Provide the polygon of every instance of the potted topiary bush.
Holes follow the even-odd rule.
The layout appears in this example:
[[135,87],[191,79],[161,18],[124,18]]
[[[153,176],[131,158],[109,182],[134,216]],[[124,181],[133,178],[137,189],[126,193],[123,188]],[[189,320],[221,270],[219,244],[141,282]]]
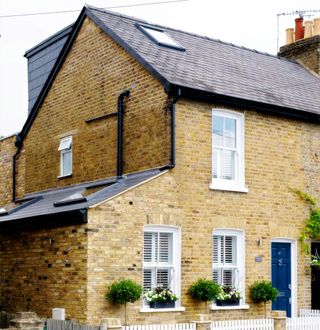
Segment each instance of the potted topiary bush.
[[273,300],[277,299],[278,295],[278,290],[274,287],[273,287],[271,282],[270,281],[260,280],[262,281],[257,281],[253,283],[253,284],[250,288],[250,296],[253,302],[257,303],[261,303],[263,302],[265,306],[265,316],[267,316],[266,303]]
[[142,294],[142,289],[141,285],[138,284],[131,280],[120,280],[115,282],[110,286],[109,286],[105,297],[109,301],[114,304],[120,304],[120,305],[124,304],[125,306],[125,316],[124,314],[125,322],[125,326],[126,324],[127,312],[126,307],[127,309],[127,303],[130,302],[132,303],[140,299],[140,298]]
[[205,304],[205,312],[207,309],[207,302],[215,300],[218,296],[221,290],[220,285],[212,280],[204,279],[199,279],[199,280],[192,284],[189,288],[188,293],[191,297],[193,299],[197,301],[204,302]]

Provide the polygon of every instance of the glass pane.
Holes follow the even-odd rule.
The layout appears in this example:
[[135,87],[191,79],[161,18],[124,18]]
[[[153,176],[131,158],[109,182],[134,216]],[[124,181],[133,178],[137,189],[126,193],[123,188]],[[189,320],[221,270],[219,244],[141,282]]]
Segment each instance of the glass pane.
[[221,150],[217,149],[213,149],[213,160],[212,168],[213,166],[212,172],[213,170],[213,178],[217,178],[221,176],[219,175],[220,161],[221,163],[220,158]]
[[176,42],[168,35],[165,32],[152,29],[151,28],[143,27],[144,30],[148,33],[159,43],[181,48],[181,46]]
[[72,173],[72,155],[71,151],[67,152],[63,152],[62,155],[62,175],[68,175]]
[[60,144],[59,146],[58,151],[71,149],[72,143],[72,137],[67,137],[65,138],[64,138],[60,140]]
[[159,262],[167,263],[171,263],[172,261],[172,234],[168,233],[159,233]]
[[230,150],[223,150],[222,153],[222,178],[228,180],[235,180],[235,152]]
[[236,237],[232,236],[224,236],[225,244],[224,262],[225,264],[229,264],[236,265]]
[[144,269],[143,272],[143,287],[144,291],[152,289],[152,270],[150,269]]
[[223,285],[234,287],[235,285],[235,271],[233,270],[223,270]]
[[213,118],[213,145],[216,146],[222,147],[223,145],[223,126],[224,118],[219,116],[214,115]]
[[224,146],[230,148],[236,148],[236,120],[234,119],[229,118],[225,118],[225,126],[224,135],[225,139],[224,142]]
[[164,288],[170,288],[170,273],[169,269],[157,269],[157,286],[161,285]]
[[144,252],[143,259],[144,257],[144,262],[152,262],[152,257],[154,248],[152,245],[153,239],[153,233],[149,232],[145,232],[144,235]]

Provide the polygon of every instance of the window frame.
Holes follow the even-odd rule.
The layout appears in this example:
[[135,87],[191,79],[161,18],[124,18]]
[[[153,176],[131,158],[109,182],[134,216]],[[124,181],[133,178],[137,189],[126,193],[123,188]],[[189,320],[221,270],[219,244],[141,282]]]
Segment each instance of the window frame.
[[[58,150],[60,153],[60,174],[58,178],[62,178],[65,177],[72,175],[73,171],[73,137],[71,136],[66,136],[61,138],[60,137],[60,142]],[[68,173],[64,173],[64,165],[65,161],[64,160],[64,155],[70,153],[70,172]],[[68,140],[69,139],[70,141],[70,147],[61,148],[63,147],[61,147],[64,141]]]
[[[237,261],[236,266],[227,266],[224,268],[234,268],[238,269],[238,273],[236,276],[236,281],[238,281],[238,286],[235,288],[241,292],[240,306],[232,306],[231,309],[245,307],[245,308],[249,307],[245,304],[245,234],[244,230],[240,229],[234,229],[222,228],[220,229],[214,229],[212,233],[212,279],[213,277],[213,271],[215,268],[213,251],[214,243],[214,236],[229,236],[236,237],[236,257]],[[221,309],[213,301],[212,306],[215,309]],[[224,306],[223,309],[228,308],[228,306]]]
[[[144,268],[149,269],[156,266],[149,262],[145,263],[144,260],[144,233],[147,232],[164,233],[168,233],[172,234],[172,266],[174,269],[174,276],[173,283],[174,287],[172,289],[174,293],[178,296],[178,300],[176,302],[175,308],[179,308],[181,303],[181,282],[180,278],[181,270],[181,232],[180,227],[173,226],[157,225],[145,225],[143,229],[142,242],[142,288],[143,284]],[[142,300],[143,309],[148,308],[148,303],[143,299]],[[164,267],[165,269],[167,265],[161,264],[161,261],[159,264],[159,268]]]
[[[211,134],[212,140],[211,147],[212,145],[211,170],[211,178],[210,189],[217,190],[222,190],[244,192],[248,192],[248,188],[245,187],[245,163],[244,159],[245,153],[245,140],[244,113],[229,110],[217,109],[212,109]],[[219,117],[234,119],[236,122],[236,147],[234,148],[235,152],[235,162],[234,166],[235,170],[235,179],[231,180],[218,178],[213,178],[214,156],[214,148],[219,148],[214,145],[213,128],[214,116],[221,116]]]

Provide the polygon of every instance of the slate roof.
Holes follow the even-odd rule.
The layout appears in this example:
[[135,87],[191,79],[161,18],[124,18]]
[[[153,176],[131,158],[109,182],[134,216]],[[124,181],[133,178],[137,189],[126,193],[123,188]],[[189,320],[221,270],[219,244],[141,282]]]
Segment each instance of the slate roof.
[[[88,6],[88,16],[94,19],[103,28],[109,29],[120,39],[125,43],[140,57],[166,80],[172,84],[217,94],[295,109],[302,111],[320,114],[320,79],[295,61],[286,59],[227,43],[221,41],[146,22],[138,19]],[[134,25],[138,23],[145,23],[162,29],[177,41],[186,51],[180,51],[158,45],[151,40]]]
[[[45,82],[37,88],[42,90],[33,102],[33,107],[18,139],[23,139],[30,127],[53,82],[55,77],[68,53],[84,19],[88,16],[103,30],[120,45],[162,83],[167,91],[180,89],[183,97],[202,98],[211,102],[289,116],[316,121],[320,120],[320,78],[295,61],[237,46],[214,39],[150,23],[143,20],[89,6],[84,7],[77,20],[72,26],[66,28],[68,32],[68,36]],[[136,24],[146,24],[162,29],[186,49],[183,51],[161,46],[152,41],[138,28]]]
[[[0,228],[4,227],[13,226],[15,221],[22,220],[25,224],[28,220],[33,221],[36,217],[42,222],[51,221],[52,217],[47,216],[57,216],[57,221],[61,214],[73,212],[71,211],[85,210],[99,203],[107,200],[150,179],[154,178],[165,171],[158,169],[151,169],[144,171],[126,175],[120,178],[114,177],[96,181],[79,184],[67,187],[29,194],[25,195],[19,202],[23,204],[9,210],[7,215],[0,216]],[[85,198],[72,200],[71,196],[76,197],[81,194]],[[89,189],[97,189],[97,191],[91,193]],[[86,189],[89,193],[85,196]],[[62,202],[62,205],[57,205]]]

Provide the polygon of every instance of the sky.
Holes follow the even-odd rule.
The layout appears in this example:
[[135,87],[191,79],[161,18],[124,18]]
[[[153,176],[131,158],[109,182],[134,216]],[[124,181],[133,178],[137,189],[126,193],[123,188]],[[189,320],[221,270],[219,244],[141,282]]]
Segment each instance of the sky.
[[[320,4],[319,0],[222,0],[184,0],[177,2],[158,4],[152,4],[171,0],[87,0],[87,4],[102,8],[108,8],[113,11],[140,18],[159,24],[199,34],[272,54],[277,54],[277,39],[279,34],[279,45],[283,45],[285,41],[285,28],[294,27],[294,20],[298,15],[279,15],[279,25],[277,23],[277,13],[290,13],[300,10],[319,10],[311,19],[320,16]],[[28,106],[27,79],[27,61],[24,55],[26,51],[56,32],[75,21],[86,2],[78,0],[0,0],[0,132],[0,136],[7,136],[19,132],[27,118]],[[48,12],[66,11],[69,10],[80,10],[75,12],[67,13],[23,16],[17,17],[1,17],[6,15],[29,14]]]

